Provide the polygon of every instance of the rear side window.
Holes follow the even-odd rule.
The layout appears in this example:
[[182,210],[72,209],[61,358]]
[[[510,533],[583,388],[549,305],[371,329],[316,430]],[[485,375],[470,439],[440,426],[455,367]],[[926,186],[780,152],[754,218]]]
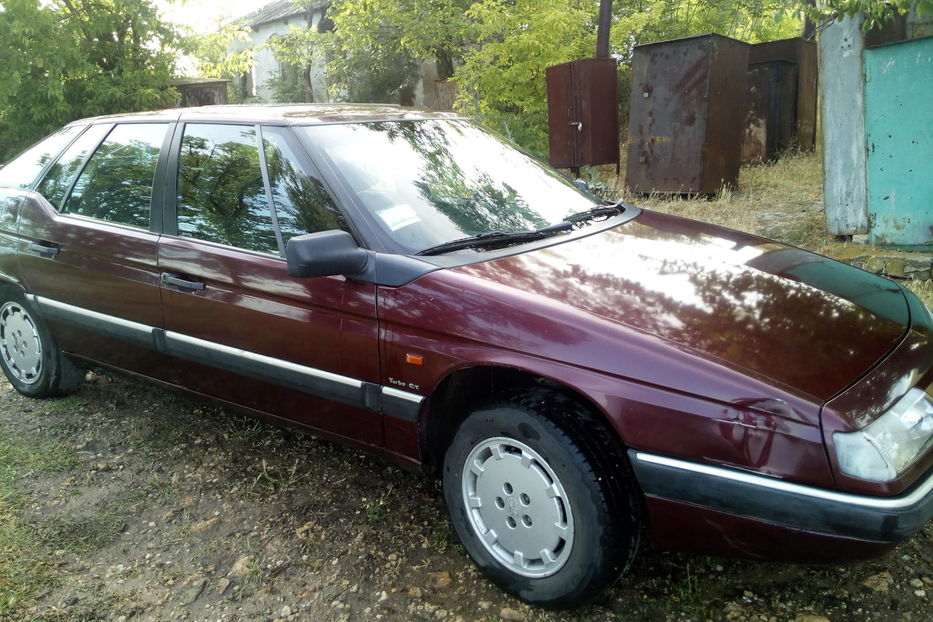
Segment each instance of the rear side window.
[[263,127],[262,132],[265,158],[277,219],[284,243],[298,235],[336,229],[350,231],[345,220],[314,170],[305,171],[298,156],[287,139],[288,129],[277,127]]
[[279,255],[279,247],[263,181],[255,127],[243,125],[186,124],[182,141],[178,167],[177,223],[179,235],[218,243],[243,249]]
[[107,125],[93,125],[89,129],[70,145],[58,160],[50,168],[36,190],[54,206],[59,210],[67,192],[88,156],[113,126]]
[[32,185],[47,163],[57,156],[74,137],[82,130],[84,126],[71,126],[63,129],[38,143],[0,169],[0,186],[26,188]]
[[151,198],[154,175],[167,124],[125,124],[116,126],[93,154],[81,173],[63,207],[64,212],[71,213],[112,222],[148,229],[150,221]]

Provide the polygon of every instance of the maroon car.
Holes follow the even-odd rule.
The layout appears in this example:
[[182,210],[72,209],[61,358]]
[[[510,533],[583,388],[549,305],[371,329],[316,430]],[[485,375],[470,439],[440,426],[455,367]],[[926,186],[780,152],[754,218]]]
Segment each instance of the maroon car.
[[933,318],[918,298],[896,283],[799,249],[719,227],[600,200],[462,117],[389,107],[347,106],[210,107],[86,119],[72,123],[0,169],[0,363],[16,390],[39,398],[74,390],[87,365],[103,365],[378,452],[394,460],[441,476],[452,522],[468,554],[491,579],[529,602],[565,607],[592,597],[630,564],[644,532],[658,547],[768,559],[834,561],[879,555],[924,526],[933,513]]

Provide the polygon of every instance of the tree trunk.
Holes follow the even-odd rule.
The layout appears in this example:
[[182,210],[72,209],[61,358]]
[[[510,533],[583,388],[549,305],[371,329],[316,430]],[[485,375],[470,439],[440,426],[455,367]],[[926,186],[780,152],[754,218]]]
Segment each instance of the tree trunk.
[[305,95],[304,99],[306,103],[314,103],[314,98],[311,79],[311,65],[309,64],[305,66],[302,75],[305,86]]

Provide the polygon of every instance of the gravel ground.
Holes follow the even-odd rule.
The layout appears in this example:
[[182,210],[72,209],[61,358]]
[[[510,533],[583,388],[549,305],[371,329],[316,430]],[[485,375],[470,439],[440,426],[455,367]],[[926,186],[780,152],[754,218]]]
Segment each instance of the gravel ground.
[[0,441],[22,447],[57,447],[66,460],[62,469],[21,471],[14,482],[25,500],[11,518],[35,546],[26,565],[42,577],[32,592],[6,610],[8,620],[305,620],[594,621],[599,620],[930,621],[933,592],[933,524],[880,560],[844,566],[816,566],[771,564],[666,553],[643,547],[628,575],[591,605],[566,613],[532,608],[502,593],[474,570],[448,526],[439,485],[425,477],[402,471],[364,453],[266,424],[128,379],[93,373],[76,395],[58,400],[29,400],[0,383]]

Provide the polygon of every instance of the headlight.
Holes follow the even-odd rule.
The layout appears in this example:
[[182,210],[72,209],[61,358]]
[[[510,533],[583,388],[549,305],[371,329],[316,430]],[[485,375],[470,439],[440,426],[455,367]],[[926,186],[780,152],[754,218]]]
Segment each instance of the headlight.
[[861,430],[850,433],[835,432],[832,438],[842,472],[853,477],[874,481],[888,481],[894,479],[933,443],[933,398],[921,389],[913,388],[882,416]]

